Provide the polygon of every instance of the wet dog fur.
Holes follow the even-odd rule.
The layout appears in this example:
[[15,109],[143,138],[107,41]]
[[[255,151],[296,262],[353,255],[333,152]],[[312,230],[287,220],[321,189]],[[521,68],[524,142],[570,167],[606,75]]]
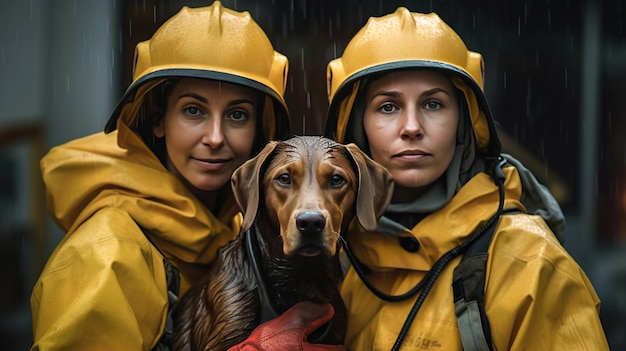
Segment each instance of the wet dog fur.
[[390,201],[393,185],[390,174],[354,145],[343,145],[319,136],[300,136],[284,141],[272,141],[255,157],[244,164],[233,174],[232,185],[235,198],[244,215],[241,231],[238,237],[222,249],[207,275],[191,288],[176,306],[174,316],[175,329],[174,350],[225,350],[245,340],[261,322],[261,309],[258,285],[246,246],[244,233],[249,230],[252,241],[256,242],[255,256],[260,258],[260,265],[269,298],[276,313],[280,314],[299,301],[330,302],[336,311],[330,330],[321,342],[329,344],[342,344],[345,332],[347,312],[339,294],[339,287],[343,275],[339,263],[340,241],[355,217],[364,229],[375,230],[378,219]]

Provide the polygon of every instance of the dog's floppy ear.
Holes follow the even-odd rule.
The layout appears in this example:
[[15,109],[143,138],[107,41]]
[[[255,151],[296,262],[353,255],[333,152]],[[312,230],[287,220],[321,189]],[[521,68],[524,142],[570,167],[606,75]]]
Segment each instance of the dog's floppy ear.
[[247,161],[234,172],[231,178],[232,189],[236,200],[244,216],[241,231],[247,231],[251,226],[255,219],[258,207],[260,191],[260,180],[262,177],[261,172],[264,165],[268,160],[269,154],[270,156],[279,142],[271,141],[254,157]]
[[362,227],[369,231],[375,230],[377,226],[377,220],[384,212],[391,199],[394,185],[391,175],[385,168],[373,160],[362,151],[353,142],[345,146],[352,158],[357,168],[359,182],[358,187],[356,213],[358,219]]

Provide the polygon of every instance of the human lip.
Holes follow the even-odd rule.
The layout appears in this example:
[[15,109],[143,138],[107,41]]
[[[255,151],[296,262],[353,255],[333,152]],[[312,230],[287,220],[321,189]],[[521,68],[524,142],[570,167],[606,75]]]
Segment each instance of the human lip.
[[198,158],[192,157],[193,160],[202,168],[206,170],[216,170],[220,169],[225,166],[226,163],[230,161],[230,159],[226,158]]
[[392,157],[398,160],[406,162],[419,162],[430,156],[432,156],[432,154],[422,150],[405,150],[393,155]]
[[395,158],[408,159],[406,160],[420,159],[429,156],[431,156],[431,154],[425,151],[417,149],[412,149],[410,150],[405,150],[395,154],[395,155],[392,156]]

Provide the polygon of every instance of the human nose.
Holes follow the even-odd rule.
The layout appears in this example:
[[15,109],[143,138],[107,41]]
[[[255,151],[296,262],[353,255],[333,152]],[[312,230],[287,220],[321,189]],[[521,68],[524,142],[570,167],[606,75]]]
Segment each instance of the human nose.
[[420,122],[420,116],[418,111],[414,108],[410,108],[405,111],[404,116],[404,122],[402,128],[402,137],[407,138],[419,138],[423,135],[423,131],[422,126]]
[[207,145],[211,148],[215,149],[223,145],[225,140],[224,135],[222,128],[221,117],[215,116],[208,120],[210,121],[206,124],[202,140],[203,144]]

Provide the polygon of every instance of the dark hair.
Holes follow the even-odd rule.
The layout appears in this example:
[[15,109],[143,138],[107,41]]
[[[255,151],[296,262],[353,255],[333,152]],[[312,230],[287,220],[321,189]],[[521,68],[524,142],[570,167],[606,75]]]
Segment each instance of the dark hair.
[[263,121],[264,117],[265,103],[267,102],[271,103],[267,97],[264,93],[258,92],[257,95],[257,121],[255,129],[255,136],[250,157],[251,158],[255,156],[265,147],[268,142],[263,130],[264,129],[264,125]]
[[165,115],[167,104],[167,99],[180,79],[169,79],[161,83],[146,93],[140,109],[135,128],[137,133],[150,149],[160,160],[164,165],[166,160],[166,153],[164,138],[155,138],[153,128],[159,124]]

